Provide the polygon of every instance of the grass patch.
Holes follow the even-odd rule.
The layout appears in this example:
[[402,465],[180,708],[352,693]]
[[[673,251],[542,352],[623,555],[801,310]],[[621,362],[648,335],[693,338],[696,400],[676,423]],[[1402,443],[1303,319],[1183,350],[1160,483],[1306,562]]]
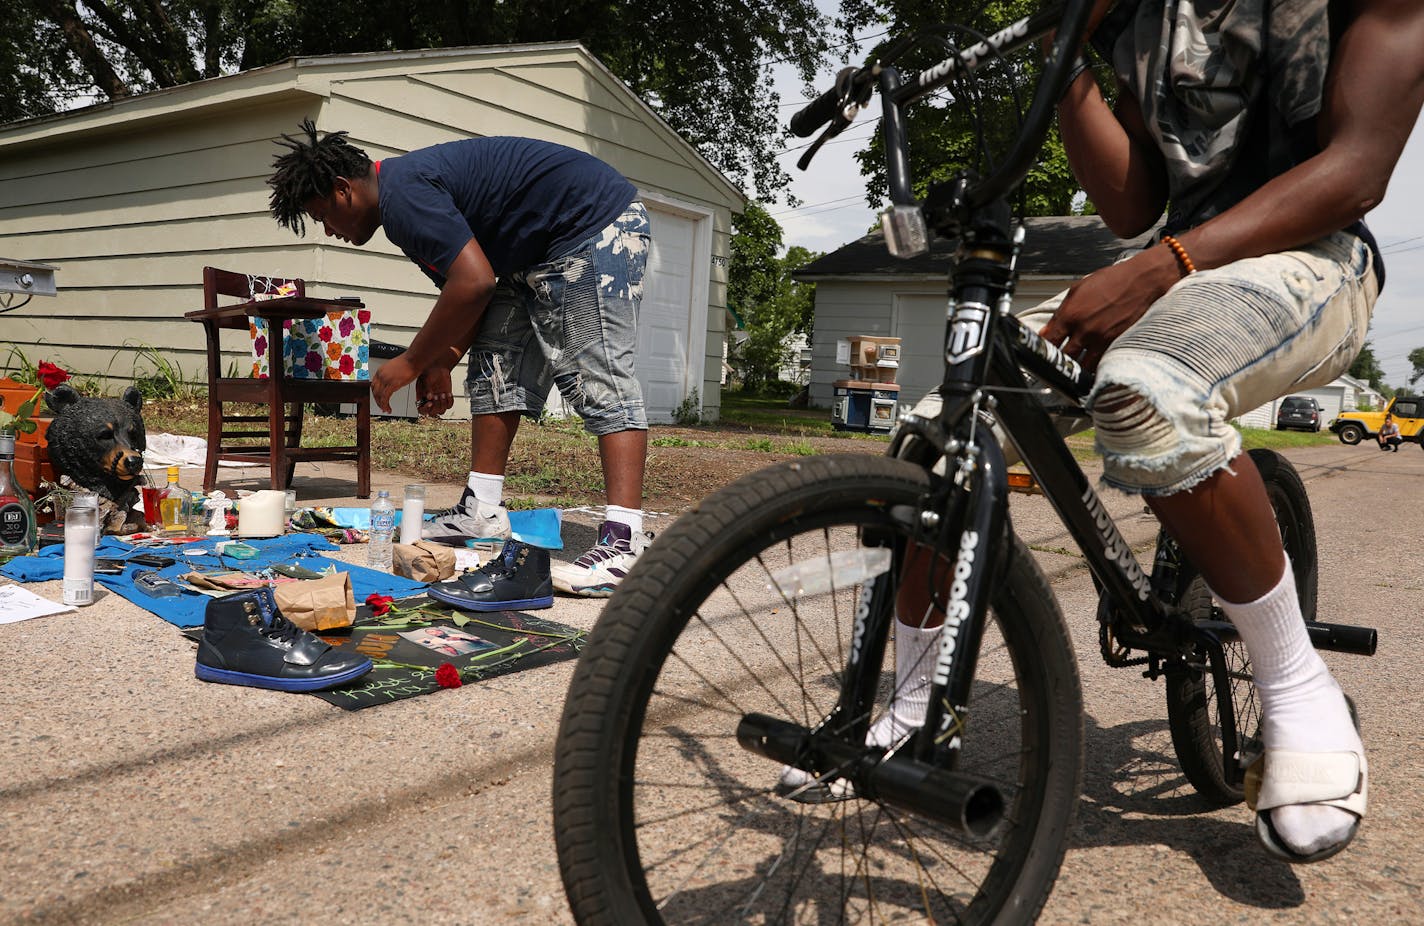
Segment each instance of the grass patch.
[[1244,450],[1261,448],[1278,450],[1298,447],[1323,446],[1338,443],[1338,438],[1331,432],[1278,431],[1273,429],[1245,428],[1238,428],[1241,434]]

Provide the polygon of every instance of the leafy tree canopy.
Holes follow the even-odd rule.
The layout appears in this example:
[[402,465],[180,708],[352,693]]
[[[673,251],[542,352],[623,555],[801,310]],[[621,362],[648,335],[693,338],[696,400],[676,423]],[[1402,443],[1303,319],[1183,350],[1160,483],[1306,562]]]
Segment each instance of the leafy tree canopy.
[[1413,386],[1422,378],[1424,378],[1424,347],[1412,349],[1406,358],[1412,367],[1412,371],[1408,381],[1409,385]]
[[56,112],[79,102],[112,99],[269,64],[299,55],[572,40],[580,40],[730,178],[767,197],[787,181],[774,153],[782,144],[784,115],[771,82],[771,63],[789,60],[806,79],[831,56],[830,49],[874,18],[870,0],[847,0],[834,20],[818,11],[814,0],[678,4],[655,0],[496,0],[412,0],[397,6],[358,0],[59,0],[0,0],[6,28],[0,35],[0,122]]
[[1378,391],[1383,391],[1384,387],[1383,380],[1384,372],[1377,359],[1369,342],[1367,341],[1349,368],[1348,375],[1361,380],[1368,382],[1372,388]]
[[800,246],[789,247],[785,255],[778,256],[782,238],[781,228],[759,203],[751,201],[743,215],[735,217],[728,285],[728,305],[736,314],[745,333],[734,349],[733,362],[744,387],[755,391],[778,378],[780,369],[789,358],[787,339],[794,333],[810,334],[814,315],[814,285],[792,280],[792,272],[820,256]]
[[[1019,113],[1026,110],[1041,70],[1037,54],[1023,52],[981,67],[973,79],[917,103],[907,114],[906,125],[915,194],[922,198],[931,184],[950,179],[958,168],[967,167],[984,174],[1007,153],[1018,128]],[[1042,7],[1038,0],[939,0],[890,0],[885,10],[891,24],[884,42],[938,23],[950,23],[988,34]],[[1071,215],[1079,187],[1072,175],[1063,146],[1055,128],[1046,141],[1039,160],[1023,184],[1023,212],[1028,215]],[[867,180],[867,201],[877,207],[888,198],[883,145],[878,135],[857,157]],[[902,59],[902,70],[915,71],[932,65],[948,55],[947,45],[928,44]],[[953,31],[946,35],[961,47],[977,41],[975,31]]]

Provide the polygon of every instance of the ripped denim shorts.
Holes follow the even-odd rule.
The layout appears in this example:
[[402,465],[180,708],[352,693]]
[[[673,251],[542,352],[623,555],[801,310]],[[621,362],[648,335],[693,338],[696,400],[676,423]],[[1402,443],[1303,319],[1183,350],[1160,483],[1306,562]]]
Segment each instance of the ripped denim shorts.
[[650,224],[643,204],[635,199],[617,220],[564,255],[499,280],[469,355],[467,382],[472,415],[518,412],[538,418],[552,386],[556,384],[568,405],[584,419],[586,431],[598,435],[648,428],[641,388],[633,371],[637,345],[637,319],[650,240]]
[[[1103,484],[1132,494],[1162,497],[1186,491],[1224,468],[1241,452],[1241,438],[1231,420],[1280,396],[1326,384],[1347,370],[1364,343],[1378,288],[1368,246],[1355,234],[1342,231],[1323,237],[1307,247],[1243,260],[1183,277],[1103,353],[1087,404],[1093,420],[1096,448],[1104,460]],[[1032,329],[1040,330],[1061,303],[1065,291],[1019,316]],[[934,392],[916,407],[916,413],[933,417],[941,403]]]

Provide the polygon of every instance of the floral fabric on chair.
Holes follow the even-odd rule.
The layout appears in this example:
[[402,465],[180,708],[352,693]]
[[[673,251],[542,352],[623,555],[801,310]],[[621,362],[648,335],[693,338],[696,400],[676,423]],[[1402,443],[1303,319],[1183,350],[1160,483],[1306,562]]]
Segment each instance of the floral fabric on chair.
[[[286,376],[298,379],[369,380],[370,311],[364,308],[356,310],[340,310],[327,313],[324,319],[285,320],[283,351]],[[268,348],[268,325],[265,319],[251,319],[249,325],[253,358],[251,375],[255,378],[267,378],[270,374]],[[278,284],[265,278],[251,278],[252,299],[259,300],[295,295],[295,286],[289,283]]]

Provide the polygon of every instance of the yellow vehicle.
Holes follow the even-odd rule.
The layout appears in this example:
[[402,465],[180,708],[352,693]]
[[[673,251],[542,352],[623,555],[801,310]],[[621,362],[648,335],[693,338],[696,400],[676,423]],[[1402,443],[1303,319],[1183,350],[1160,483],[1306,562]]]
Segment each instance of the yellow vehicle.
[[1376,437],[1387,415],[1392,416],[1400,429],[1400,434],[1404,441],[1424,444],[1424,397],[1412,396],[1392,398],[1386,409],[1381,411],[1357,411],[1345,412],[1331,422],[1329,427],[1343,443],[1350,445],[1358,444],[1367,437]]

